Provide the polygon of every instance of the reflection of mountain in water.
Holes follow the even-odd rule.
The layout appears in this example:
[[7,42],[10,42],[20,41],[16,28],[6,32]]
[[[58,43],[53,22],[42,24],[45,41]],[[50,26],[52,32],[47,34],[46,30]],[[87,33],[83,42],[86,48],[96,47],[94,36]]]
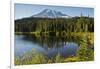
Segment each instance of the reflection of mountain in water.
[[[20,55],[24,53],[22,52],[28,51],[32,51],[30,50],[34,49],[43,54],[49,57],[52,57],[58,54],[58,53],[62,56],[64,57],[69,56],[75,55],[77,50],[78,46],[75,42],[68,42],[68,40],[66,40],[59,38],[52,37],[46,38],[44,38],[40,37],[42,38],[38,37],[40,38],[34,37],[32,37],[28,38],[30,37],[21,36],[17,36],[16,40],[17,38],[16,42],[17,45],[16,46],[17,48],[15,48],[19,50],[19,51],[17,51],[16,49],[16,53],[18,56],[18,52],[19,52]],[[17,43],[19,43],[20,40],[20,45],[18,44]],[[18,48],[19,47],[19,49]]]

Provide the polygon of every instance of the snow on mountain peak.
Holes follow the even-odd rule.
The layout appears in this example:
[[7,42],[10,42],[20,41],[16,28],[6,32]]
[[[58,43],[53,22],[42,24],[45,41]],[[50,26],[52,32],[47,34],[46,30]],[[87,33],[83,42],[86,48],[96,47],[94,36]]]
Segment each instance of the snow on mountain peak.
[[62,12],[54,10],[49,9],[45,9],[39,13],[36,14],[31,17],[35,17],[48,18],[68,18],[69,16],[65,14],[62,13]]

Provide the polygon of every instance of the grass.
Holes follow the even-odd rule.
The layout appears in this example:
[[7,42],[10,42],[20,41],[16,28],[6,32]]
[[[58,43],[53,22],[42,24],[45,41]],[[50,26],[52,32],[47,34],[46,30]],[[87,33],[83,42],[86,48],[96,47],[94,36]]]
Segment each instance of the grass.
[[72,57],[65,58],[64,62],[74,62],[78,61],[79,58],[76,56],[70,56]]
[[39,64],[52,63],[58,63],[59,61],[59,63],[63,61],[63,60],[60,55],[61,54],[58,54],[54,57],[53,58],[49,58],[46,56],[40,53],[35,50],[32,50],[29,54],[29,52],[24,53],[24,55],[20,57],[16,57],[16,55],[14,61],[15,61],[15,65],[21,65],[34,64]]

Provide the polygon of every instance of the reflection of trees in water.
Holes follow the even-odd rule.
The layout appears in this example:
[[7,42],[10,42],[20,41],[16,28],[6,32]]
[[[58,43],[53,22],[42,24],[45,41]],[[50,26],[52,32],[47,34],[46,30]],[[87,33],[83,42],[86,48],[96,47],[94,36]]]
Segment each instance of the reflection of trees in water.
[[25,37],[23,39],[30,41],[34,43],[36,43],[45,48],[46,49],[53,48],[57,48],[63,46],[67,45],[66,44],[66,43],[71,42],[75,42],[75,43],[79,42],[79,37],[75,36],[71,36],[71,34],[69,37],[69,35],[65,37],[59,37],[53,36],[45,37],[43,36],[37,37],[34,35],[25,35]]

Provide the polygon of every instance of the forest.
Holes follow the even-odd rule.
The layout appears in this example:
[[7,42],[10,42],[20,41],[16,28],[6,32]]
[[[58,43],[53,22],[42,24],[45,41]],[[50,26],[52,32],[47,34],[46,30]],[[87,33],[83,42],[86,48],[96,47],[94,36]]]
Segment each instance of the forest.
[[15,32],[18,34],[23,33],[23,34],[28,32],[29,33],[34,33],[32,34],[37,33],[41,35],[44,33],[47,35],[48,35],[52,36],[51,35],[55,36],[58,35],[60,36],[61,34],[65,35],[67,32],[67,34],[70,33],[74,32],[72,33],[85,32],[94,32],[94,18],[90,17],[86,17],[83,16],[79,17],[65,18],[33,18],[29,17],[31,18],[26,18],[15,20]]

